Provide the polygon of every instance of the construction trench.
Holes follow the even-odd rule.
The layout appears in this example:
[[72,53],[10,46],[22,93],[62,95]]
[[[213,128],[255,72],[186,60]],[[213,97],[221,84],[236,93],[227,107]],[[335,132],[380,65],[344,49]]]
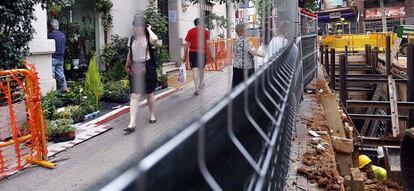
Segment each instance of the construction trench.
[[[287,190],[350,190],[354,191],[365,190],[413,190],[414,152],[410,147],[414,142],[414,130],[409,128],[414,126],[414,45],[410,45],[408,57],[395,60],[391,57],[391,40],[388,36],[385,52],[379,52],[378,48],[367,45],[365,52],[348,52],[347,46],[344,52],[338,52],[328,47],[321,45],[319,52],[319,61],[318,76],[306,89],[297,125],[291,157],[292,158],[291,167],[296,175],[290,173],[287,185]],[[368,179],[366,174],[358,168],[358,155],[368,155],[372,160],[372,164],[383,167],[387,172],[387,180],[381,181]]]

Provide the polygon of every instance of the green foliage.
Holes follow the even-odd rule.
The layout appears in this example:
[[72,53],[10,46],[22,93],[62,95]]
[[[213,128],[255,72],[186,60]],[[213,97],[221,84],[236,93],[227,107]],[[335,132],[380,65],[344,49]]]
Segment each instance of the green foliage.
[[49,18],[57,18],[59,13],[63,7],[69,7],[75,4],[75,0],[47,0],[47,9]]
[[0,66],[0,70],[22,67],[21,62],[20,61],[27,56],[29,52],[28,43],[33,37],[34,29],[31,21],[35,19],[34,10],[33,6],[40,3],[44,8],[45,4],[45,0],[4,0],[0,2]]
[[211,30],[216,28],[217,27],[221,30],[219,34],[219,37],[224,38],[224,35],[226,31],[227,25],[227,21],[225,17],[223,16],[216,15],[215,13],[211,13],[207,18],[206,24],[206,28],[207,28]]
[[152,27],[153,32],[159,37],[160,37],[167,33],[168,29],[168,18],[161,14],[154,0],[150,0],[150,3],[146,10],[143,12],[144,18]]
[[304,0],[299,3],[299,6],[311,12],[315,12],[321,10],[320,3],[319,5],[319,0]]
[[97,0],[95,5],[96,9],[96,11],[101,13],[105,13],[109,12],[112,7],[113,7],[113,2],[112,4],[111,0]]
[[85,114],[81,107],[78,105],[72,105],[59,109],[56,113],[56,118],[59,119],[69,119],[75,121],[81,121],[82,119]]
[[168,82],[168,76],[164,74],[159,74],[158,77],[158,82],[160,86],[162,86],[166,83]]
[[105,84],[105,89],[104,94],[102,98],[102,100],[119,103],[127,102],[129,98],[129,88],[123,85],[122,82],[123,81],[110,81]]
[[54,91],[52,92],[48,92],[45,97],[43,97],[42,101],[42,105],[43,113],[46,119],[54,119],[55,117],[55,113],[58,108],[63,107],[64,103],[63,102],[57,95],[58,93]]
[[170,59],[169,51],[168,51],[166,46],[164,45],[157,45],[155,48],[155,54],[157,55],[155,59],[156,63],[158,69],[162,68],[162,64],[165,63],[170,62],[171,58]]
[[95,3],[96,10],[98,13],[102,13],[101,20],[101,24],[103,28],[104,32],[104,41],[106,45],[107,43],[107,35],[109,30],[113,25],[112,26],[113,17],[111,13],[110,15],[110,10],[113,6],[113,3],[110,1],[112,0],[97,0],[96,5]]
[[127,76],[127,74],[124,68],[128,51],[128,38],[122,38],[117,35],[113,35],[111,38],[111,43],[107,44],[103,49],[101,52],[100,57],[100,62],[105,65],[108,70],[108,74],[110,79],[115,81],[123,79]]
[[104,88],[100,75],[96,61],[96,56],[93,56],[89,64],[89,66],[86,74],[85,85],[85,89],[84,87],[85,94],[89,99],[93,99],[95,102],[96,108],[99,108],[99,101],[104,92]]
[[73,122],[73,120],[69,119],[57,119],[59,120],[47,121],[47,126],[48,136],[50,137],[54,137],[58,136],[62,134],[74,132],[76,131],[75,127],[72,125],[71,125]]

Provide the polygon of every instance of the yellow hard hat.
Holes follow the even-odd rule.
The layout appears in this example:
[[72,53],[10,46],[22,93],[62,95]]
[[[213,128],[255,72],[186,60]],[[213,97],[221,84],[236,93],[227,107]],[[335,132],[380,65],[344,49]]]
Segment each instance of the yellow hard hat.
[[360,155],[359,158],[359,167],[360,169],[363,168],[363,167],[371,162],[371,160],[368,156],[364,155]]

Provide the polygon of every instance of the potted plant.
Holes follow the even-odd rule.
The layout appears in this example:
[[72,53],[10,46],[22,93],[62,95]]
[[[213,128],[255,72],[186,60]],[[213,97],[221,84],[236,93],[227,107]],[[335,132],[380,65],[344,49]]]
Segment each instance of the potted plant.
[[160,76],[159,74],[158,80],[159,86],[163,88],[161,89],[164,89],[168,87],[168,76],[165,74],[161,74]]
[[69,119],[75,122],[82,122],[84,113],[82,109],[79,105],[72,105],[61,108],[57,109],[56,116],[56,118],[61,119]]
[[68,59],[66,59],[65,62],[64,67],[65,65],[65,70],[70,71],[72,68],[72,62]]
[[47,123],[47,128],[48,132],[49,140],[53,140],[54,143],[61,142],[67,141],[74,140],[76,136],[76,130],[74,126],[72,125],[73,121],[69,119],[60,119],[48,122]]
[[[79,39],[80,35],[76,32],[74,32],[70,35],[69,40],[70,44],[69,45],[71,49],[71,54],[68,56],[70,56],[73,67],[73,69],[78,69],[79,67],[80,55],[80,51],[81,47],[80,46]],[[74,31],[76,31],[75,29]]]

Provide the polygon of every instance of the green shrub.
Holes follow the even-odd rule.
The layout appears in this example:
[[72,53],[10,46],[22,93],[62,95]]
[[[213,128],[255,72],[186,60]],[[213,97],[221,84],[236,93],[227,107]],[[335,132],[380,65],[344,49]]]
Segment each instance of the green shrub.
[[129,98],[129,88],[124,86],[122,83],[122,81],[110,81],[105,84],[105,89],[104,94],[102,98],[102,100],[106,100],[105,101],[118,103],[127,102]]
[[127,76],[127,74],[124,68],[128,51],[128,38],[122,38],[117,35],[113,35],[112,37],[111,35],[111,43],[107,44],[103,49],[100,54],[100,62],[106,66],[108,74],[110,79],[115,81],[123,79]]
[[51,120],[55,118],[55,113],[57,109],[64,106],[64,104],[62,100],[56,95],[59,94],[55,91],[51,91],[53,92],[48,92],[46,96],[42,98],[42,105],[43,113],[45,118]]
[[86,74],[85,85],[84,91],[86,96],[90,99],[92,99],[95,103],[96,108],[99,109],[99,103],[100,99],[104,92],[104,88],[103,84],[101,80],[100,73],[97,66],[96,60],[96,56],[94,56],[91,60]]
[[35,31],[32,25],[32,21],[36,18],[34,14],[34,9],[33,7],[37,4],[41,3],[42,7],[45,7],[45,0],[2,0],[0,3],[0,61],[0,70],[3,70],[15,68],[22,67],[21,61],[28,55],[29,51],[28,42],[33,38],[33,34]]
[[84,112],[80,106],[78,105],[72,105],[62,108],[60,108],[59,111],[57,111],[55,115],[57,119],[69,119],[73,121],[79,121],[83,118]]
[[51,137],[55,137],[66,133],[75,132],[76,130],[76,128],[72,125],[73,121],[74,120],[68,119],[57,119],[59,120],[47,121],[47,126],[48,136]]

